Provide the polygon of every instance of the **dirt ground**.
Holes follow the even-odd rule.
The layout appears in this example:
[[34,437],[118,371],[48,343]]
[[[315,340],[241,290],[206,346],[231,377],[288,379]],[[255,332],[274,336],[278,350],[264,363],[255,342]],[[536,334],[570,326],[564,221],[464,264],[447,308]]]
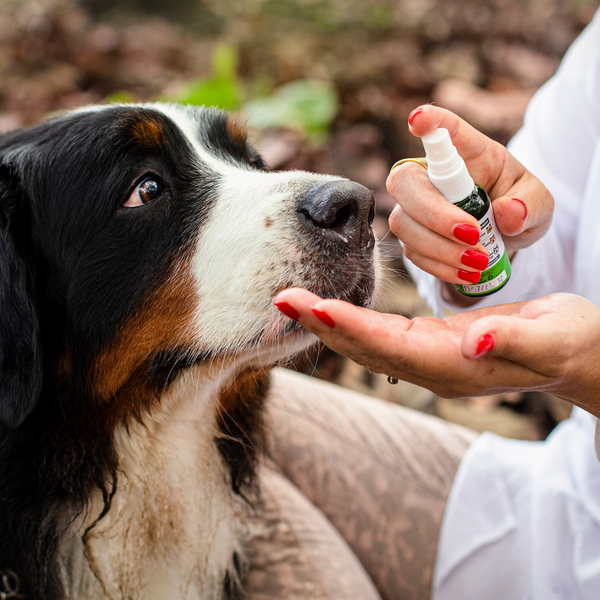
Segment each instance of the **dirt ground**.
[[[409,316],[428,314],[403,268],[400,247],[388,230],[387,217],[395,204],[384,188],[389,167],[400,158],[422,154],[420,143],[408,134],[407,115],[419,104],[430,101],[450,109],[493,138],[505,144],[520,127],[525,108],[533,93],[555,72],[565,51],[595,12],[599,0],[180,0],[174,1],[57,0],[4,0],[0,5],[0,133],[39,122],[53,112],[104,101],[110,94],[139,101],[176,97],[189,81],[210,76],[214,49],[226,42],[238,55],[237,77],[247,97],[258,89],[269,92],[290,81],[312,79],[329,82],[339,98],[338,112],[321,142],[315,145],[296,129],[275,128],[252,131],[254,141],[273,169],[300,168],[346,176],[374,190],[378,201],[376,226],[386,260],[387,285],[377,308]],[[569,411],[567,404],[542,394],[459,400],[446,400],[410,384],[389,385],[384,376],[378,376],[322,348],[297,366],[306,372],[482,430],[528,439],[542,439]]]

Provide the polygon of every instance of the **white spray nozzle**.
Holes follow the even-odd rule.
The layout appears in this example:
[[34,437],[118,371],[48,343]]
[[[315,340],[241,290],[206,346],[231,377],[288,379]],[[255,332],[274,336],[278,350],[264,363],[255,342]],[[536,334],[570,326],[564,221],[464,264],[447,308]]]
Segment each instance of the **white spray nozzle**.
[[465,199],[471,194],[475,186],[473,180],[469,174],[463,159],[459,155],[451,140],[448,130],[441,128],[421,138],[426,154],[428,165],[428,173],[430,181],[448,201],[455,203]]

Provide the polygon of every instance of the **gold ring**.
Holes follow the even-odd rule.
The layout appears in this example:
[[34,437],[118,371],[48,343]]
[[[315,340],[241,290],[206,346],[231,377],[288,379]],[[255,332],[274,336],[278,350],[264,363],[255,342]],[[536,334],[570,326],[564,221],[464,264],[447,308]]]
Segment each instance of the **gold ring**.
[[429,168],[428,167],[427,160],[425,157],[421,157],[417,158],[406,158],[398,161],[394,164],[390,170],[390,172],[394,170],[397,167],[407,162],[413,162],[418,164],[424,168],[425,169]]

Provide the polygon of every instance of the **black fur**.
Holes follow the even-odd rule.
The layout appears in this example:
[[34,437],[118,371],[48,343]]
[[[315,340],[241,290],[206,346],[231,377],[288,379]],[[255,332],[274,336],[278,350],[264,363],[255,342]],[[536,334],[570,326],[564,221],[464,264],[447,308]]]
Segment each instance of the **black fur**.
[[26,242],[29,216],[21,197],[18,178],[8,167],[0,169],[0,312],[2,316],[0,322],[0,423],[11,428],[17,428],[32,410],[40,391],[42,380],[42,364],[39,322],[31,275],[28,268]]
[[256,470],[258,455],[257,451],[263,451],[267,445],[264,437],[263,406],[270,384],[268,374],[264,372],[258,373],[250,371],[237,380],[231,389],[223,393],[228,396],[225,405],[226,409],[219,415],[218,424],[220,431],[225,435],[214,440],[219,450],[229,467],[232,488],[235,494],[243,494],[244,489],[252,488],[255,481]]

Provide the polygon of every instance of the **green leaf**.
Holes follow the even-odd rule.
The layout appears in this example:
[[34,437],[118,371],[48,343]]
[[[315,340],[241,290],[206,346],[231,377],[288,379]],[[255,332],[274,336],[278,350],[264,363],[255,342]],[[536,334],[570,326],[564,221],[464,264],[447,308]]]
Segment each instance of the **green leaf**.
[[130,93],[126,91],[115,91],[107,96],[104,101],[107,103],[120,103],[125,104],[130,103],[134,103],[134,99]]
[[215,49],[212,59],[212,74],[210,78],[202,78],[191,82],[178,94],[168,100],[184,104],[214,106],[228,110],[235,110],[240,106],[243,96],[243,87],[237,74],[238,56],[237,49],[229,44],[221,43]]
[[190,84],[178,95],[174,99],[177,103],[197,105],[202,106],[214,106],[228,110],[235,110],[240,105],[241,93],[241,88],[237,81],[221,78],[212,78],[199,80]]
[[300,80],[285,85],[277,89],[274,94],[269,97],[256,99],[246,104],[243,111],[249,125],[259,128],[276,127],[287,127],[296,128],[315,141],[320,141],[326,134],[339,109],[339,101],[335,90],[329,83],[312,80]]
[[237,49],[233,45],[225,43],[219,43],[214,51],[212,59],[212,75],[216,78],[223,78],[233,80],[237,79],[238,57]]

